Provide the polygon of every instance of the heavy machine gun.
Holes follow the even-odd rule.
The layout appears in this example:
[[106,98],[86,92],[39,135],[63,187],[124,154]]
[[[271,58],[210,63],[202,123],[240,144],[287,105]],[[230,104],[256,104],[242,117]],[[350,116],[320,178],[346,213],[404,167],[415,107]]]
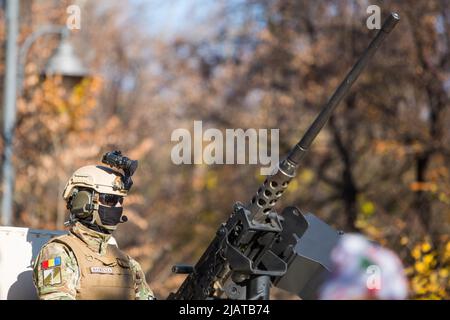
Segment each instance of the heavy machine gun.
[[317,297],[317,291],[330,269],[329,254],[339,238],[339,233],[311,214],[304,215],[295,207],[285,207],[280,216],[273,208],[295,176],[301,160],[317,135],[324,126],[336,107],[346,94],[385,38],[400,20],[398,14],[391,13],[375,37],[328,101],[302,138],[291,150],[285,159],[280,162],[275,173],[266,179],[247,206],[237,202],[229,219],[220,226],[214,238],[195,266],[177,265],[173,266],[173,272],[189,274],[176,292],[169,295],[168,299],[195,300],[212,299],[269,299],[271,284],[298,295],[304,299],[312,299]]

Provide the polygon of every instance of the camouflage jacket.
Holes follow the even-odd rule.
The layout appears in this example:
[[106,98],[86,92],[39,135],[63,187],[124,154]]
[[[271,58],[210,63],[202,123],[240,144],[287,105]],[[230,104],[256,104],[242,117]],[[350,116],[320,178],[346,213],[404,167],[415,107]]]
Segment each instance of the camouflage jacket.
[[[34,265],[33,280],[39,299],[48,300],[52,299],[57,300],[75,300],[80,278],[80,272],[74,252],[64,244],[56,242],[50,242],[43,246],[35,260]],[[70,230],[69,235],[80,239],[92,250],[101,254],[105,254],[108,242],[111,236],[91,230],[77,222]],[[129,257],[129,261],[136,280],[135,285],[135,300],[154,300],[155,296],[145,280],[145,276],[138,262]],[[55,259],[60,259],[56,261],[61,265],[61,275],[59,283],[46,283],[42,267],[42,263],[48,261],[55,261]]]

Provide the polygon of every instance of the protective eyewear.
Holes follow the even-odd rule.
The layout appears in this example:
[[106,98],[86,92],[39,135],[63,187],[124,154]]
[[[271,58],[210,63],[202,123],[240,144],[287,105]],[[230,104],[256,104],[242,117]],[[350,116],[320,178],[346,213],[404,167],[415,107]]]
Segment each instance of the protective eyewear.
[[123,204],[123,196],[116,195],[112,194],[105,194],[101,193],[100,195],[99,193],[99,201],[101,204],[113,207],[117,205],[118,203]]

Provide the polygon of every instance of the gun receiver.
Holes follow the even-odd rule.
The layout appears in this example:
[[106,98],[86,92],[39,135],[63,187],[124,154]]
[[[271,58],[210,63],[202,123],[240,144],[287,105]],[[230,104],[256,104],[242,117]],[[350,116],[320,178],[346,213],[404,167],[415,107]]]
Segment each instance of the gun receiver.
[[305,298],[313,297],[324,271],[329,267],[328,259],[330,251],[340,235],[327,225],[312,215],[302,215],[296,207],[284,208],[282,215],[278,215],[273,208],[295,175],[300,161],[317,135],[327,122],[335,108],[344,97],[385,38],[392,30],[400,19],[396,13],[391,13],[375,37],[331,97],[302,138],[289,153],[287,157],[279,163],[277,173],[268,177],[259,189],[249,205],[235,204],[233,212],[228,220],[220,226],[215,237],[197,263],[194,268],[184,266],[174,267],[175,271],[189,274],[176,293],[171,293],[168,299],[202,299],[215,298],[248,299],[268,299],[271,283]]

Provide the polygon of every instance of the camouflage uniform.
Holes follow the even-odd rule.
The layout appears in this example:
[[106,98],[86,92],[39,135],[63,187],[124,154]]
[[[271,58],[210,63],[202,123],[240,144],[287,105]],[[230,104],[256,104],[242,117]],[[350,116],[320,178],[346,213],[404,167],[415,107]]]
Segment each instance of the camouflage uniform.
[[[35,261],[34,266],[33,280],[36,287],[38,295],[40,299],[57,299],[64,300],[68,299],[73,300],[77,299],[77,289],[80,283],[80,270],[74,252],[67,246],[61,243],[55,242],[50,242],[43,246]],[[77,222],[70,230],[69,236],[78,238],[91,250],[101,255],[105,254],[111,235],[96,232]],[[144,274],[139,264],[128,255],[130,269],[133,274],[135,298],[137,300],[148,300],[155,299],[153,292],[147,285]],[[47,261],[51,261],[60,267],[54,268],[53,273],[50,280],[45,274],[43,263],[47,263]]]

